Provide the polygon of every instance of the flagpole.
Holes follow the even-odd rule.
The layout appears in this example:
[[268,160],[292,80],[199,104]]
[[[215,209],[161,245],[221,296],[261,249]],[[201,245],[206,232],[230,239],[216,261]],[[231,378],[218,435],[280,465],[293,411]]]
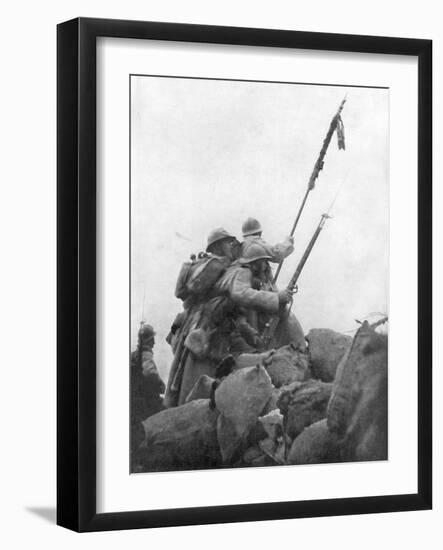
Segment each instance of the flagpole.
[[[300,207],[296,218],[290,233],[291,238],[294,235],[299,219],[303,210],[308,197],[309,193],[311,190],[308,186],[308,189],[307,189]],[[283,260],[279,262],[275,275],[274,274],[273,284],[275,284],[281,270],[283,264]]]
[[[338,136],[338,145],[339,149],[345,149],[344,141],[343,124],[341,120],[341,113],[347,98],[347,96],[345,96],[331,122],[320,152],[309,180],[307,189],[293,225],[290,234],[291,238],[293,236],[310,192],[315,186],[315,182],[318,177],[320,171],[323,169],[324,159],[334,131],[337,130]],[[276,284],[280,272],[283,264],[283,259],[278,265],[272,284]]]

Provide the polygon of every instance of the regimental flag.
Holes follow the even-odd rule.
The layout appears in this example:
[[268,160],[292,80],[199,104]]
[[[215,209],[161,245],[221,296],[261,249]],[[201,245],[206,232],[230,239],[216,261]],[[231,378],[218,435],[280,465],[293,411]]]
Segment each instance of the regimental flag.
[[345,142],[344,127],[343,122],[340,115],[339,115],[337,119],[337,131],[338,149],[341,150],[341,149],[345,150]]
[[341,115],[342,110],[346,101],[346,97],[345,96],[339,107],[337,112],[332,119],[317,160],[314,166],[314,168],[308,183],[308,190],[310,191],[314,189],[316,180],[319,176],[319,172],[323,169],[325,156],[333,134],[336,130],[337,132],[338,146],[339,150],[345,150],[344,127]]

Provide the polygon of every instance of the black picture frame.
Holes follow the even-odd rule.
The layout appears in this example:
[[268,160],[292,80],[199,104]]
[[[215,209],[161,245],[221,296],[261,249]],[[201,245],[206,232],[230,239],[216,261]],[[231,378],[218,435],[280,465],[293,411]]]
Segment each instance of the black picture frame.
[[[430,509],[432,504],[432,165],[432,44],[430,40],[334,34],[152,22],[80,18],[59,24],[57,31],[57,176],[58,188],[57,211],[57,286],[57,455],[57,524],[79,532],[310,517]],[[418,489],[416,494],[220,506],[97,514],[96,505],[96,243],[96,37],[108,37],[256,46],[416,56],[418,60],[418,421]]]

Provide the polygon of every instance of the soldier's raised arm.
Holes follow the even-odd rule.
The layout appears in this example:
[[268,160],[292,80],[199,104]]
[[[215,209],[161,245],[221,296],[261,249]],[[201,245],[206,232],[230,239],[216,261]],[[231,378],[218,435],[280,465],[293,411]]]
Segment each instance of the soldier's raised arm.
[[272,245],[268,245],[271,258],[272,259],[268,260],[274,263],[279,263],[293,253],[294,249],[294,237],[288,236],[283,242]]
[[280,263],[294,251],[294,238],[290,235],[283,241],[274,245],[268,243],[262,236],[262,227],[259,221],[254,218],[249,218],[242,224],[242,232],[244,240],[242,247],[242,252],[243,256],[248,253],[248,249],[252,246],[259,245],[264,249],[269,257],[268,260],[274,263]]

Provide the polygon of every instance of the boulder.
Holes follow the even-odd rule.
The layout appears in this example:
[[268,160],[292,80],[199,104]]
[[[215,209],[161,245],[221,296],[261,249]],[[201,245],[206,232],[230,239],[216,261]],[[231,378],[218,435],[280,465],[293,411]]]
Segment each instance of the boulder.
[[[256,422],[254,426],[252,426],[249,432],[248,439],[247,438],[248,445],[253,446],[258,445],[261,440],[267,437],[267,434],[261,421],[260,420],[261,417],[258,417]],[[261,416],[264,416],[273,411],[277,408],[277,403],[280,395],[281,389],[272,388],[272,392],[271,396],[265,405],[261,413]]]
[[281,392],[282,388],[272,388],[272,393],[264,408],[261,415],[265,415],[279,407],[277,404],[280,397]]
[[290,344],[278,349],[266,359],[263,363],[270,377],[273,384],[276,388],[304,380],[308,377],[309,371],[309,363],[307,353],[300,351],[294,345]]
[[201,399],[192,401],[181,406],[165,410],[148,418],[143,423],[145,438],[138,450],[136,458],[137,465],[137,471],[160,471],[209,468],[215,467],[220,464],[220,455],[217,438],[217,422],[218,412],[210,408],[208,399]]
[[387,460],[387,377],[388,343],[387,335],[379,334],[365,322],[355,335],[351,349],[339,367],[328,407],[327,421],[329,429],[340,441],[343,460],[354,461],[377,460]]
[[273,351],[268,351],[260,353],[243,353],[238,356],[235,361],[236,365],[234,370],[238,370],[244,368],[258,365],[262,365],[265,360],[268,359],[273,352]]
[[131,408],[130,415],[131,432],[130,436],[131,444],[131,455],[136,452],[137,449],[144,439],[144,431],[142,423],[145,420],[149,417],[163,410],[164,408],[161,396],[150,393],[141,394],[133,392],[133,388],[131,386],[131,399],[130,404]]
[[267,456],[258,446],[254,446],[248,448],[243,455],[242,460],[242,465],[245,466],[256,467],[274,465],[275,463],[272,459]]
[[288,464],[315,464],[336,462],[340,460],[339,448],[337,442],[334,437],[329,431],[327,425],[327,420],[324,419],[315,423],[308,427],[294,440],[289,453],[287,461]]
[[332,384],[322,382],[318,380],[310,380],[301,384],[289,386],[288,389],[282,391],[277,403],[277,405],[284,416],[284,425],[286,434],[292,439],[296,438],[305,428],[318,421],[326,417],[328,404],[332,390]]
[[350,347],[352,342],[352,337],[327,329],[311,329],[306,337],[309,345],[310,360],[310,364],[313,377],[321,380],[325,382],[332,382],[335,377],[338,364]]
[[188,395],[186,399],[186,403],[194,400],[201,399],[209,399],[211,395],[213,383],[215,382],[215,379],[207,375],[202,375],[198,380]]
[[248,436],[257,423],[257,420],[271,396],[273,388],[269,376],[262,366],[244,368],[233,373],[224,379],[216,390],[215,395],[215,403],[220,415],[217,425],[217,435],[224,463],[229,463],[236,459],[244,450],[248,442]]
[[280,397],[283,393],[290,392],[294,392],[298,388],[299,388],[305,384],[305,382],[292,382],[291,384],[282,386],[279,388],[273,388],[271,396],[262,412],[262,415],[265,415],[270,412],[274,410],[279,408],[279,405],[278,405]]

